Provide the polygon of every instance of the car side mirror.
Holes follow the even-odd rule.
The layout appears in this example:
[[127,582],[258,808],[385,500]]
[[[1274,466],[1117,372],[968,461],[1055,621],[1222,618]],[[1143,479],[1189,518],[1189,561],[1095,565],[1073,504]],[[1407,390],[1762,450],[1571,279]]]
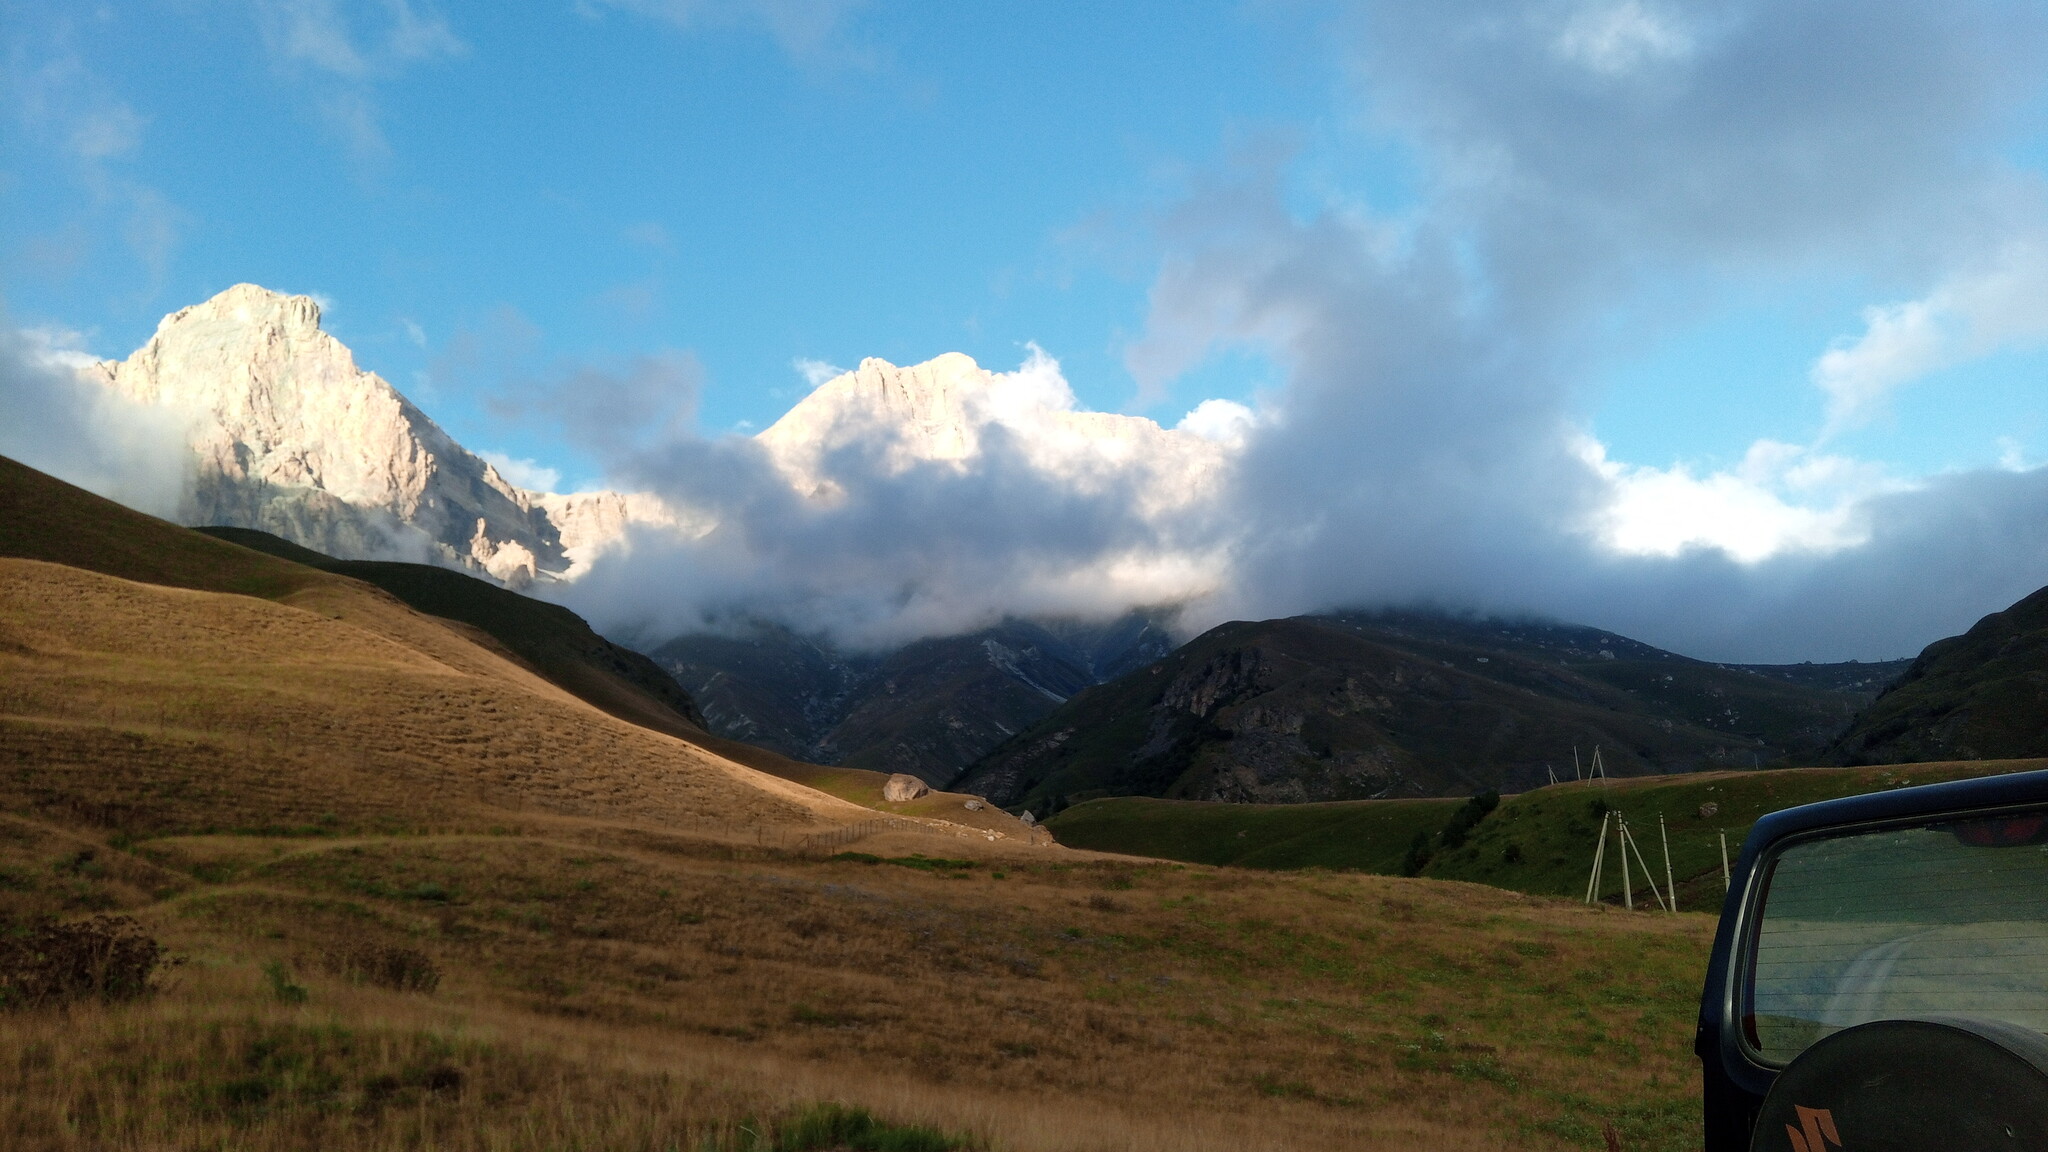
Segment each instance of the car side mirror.
[[[1911,1116],[1926,1116],[1946,1096],[1962,1109],[1966,1097],[1942,1069],[1916,1068],[1910,1045],[1955,1052],[1951,1067],[2011,1070],[2015,1086],[2039,1080],[2036,1096],[2013,1086],[2006,1096],[2048,1118],[2048,772],[2031,772],[1853,797],[1771,814],[1753,828],[1728,895],[1705,990],[1696,1049],[1704,1062],[1709,1152],[1755,1149],[1802,1152],[1930,1146],[1893,1141]],[[1890,1086],[1843,1112],[1823,1101],[1843,1101],[1855,1077]],[[1859,1144],[1841,1124],[1864,1130]]]

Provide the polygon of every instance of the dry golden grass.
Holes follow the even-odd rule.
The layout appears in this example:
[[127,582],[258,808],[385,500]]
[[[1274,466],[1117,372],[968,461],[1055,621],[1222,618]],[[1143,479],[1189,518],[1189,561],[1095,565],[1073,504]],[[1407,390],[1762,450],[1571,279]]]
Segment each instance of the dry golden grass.
[[[746,1119],[833,1099],[1017,1149],[1550,1149],[1597,1146],[1601,1122],[1614,1121],[1632,1152],[1696,1143],[1696,1078],[1686,1046],[1711,921],[1591,909],[1469,885],[1317,873],[1258,874],[1116,860],[1032,844],[995,820],[987,830],[903,819],[841,860],[783,850],[807,835],[876,815],[606,716],[432,620],[351,584],[314,585],[280,603],[139,585],[47,564],[0,562],[0,913],[128,912],[190,962],[146,1002],[0,1016],[0,1144],[10,1148],[694,1148],[744,1145]],[[330,973],[337,952],[369,946],[423,951],[441,975],[432,996],[379,990]],[[307,990],[303,1004],[279,1000],[278,983]]]
[[[0,768],[10,810],[44,810],[70,802],[77,817],[128,831],[240,826],[257,812],[276,813],[273,823],[442,824],[525,810],[626,819],[665,826],[823,828],[872,814],[604,714],[430,617],[422,617],[369,587],[344,580],[315,586],[278,602],[141,584],[32,560],[0,560]],[[115,776],[97,769],[112,757],[134,768]]]
[[[1004,1149],[1582,1148],[1604,1120],[1619,1121],[1633,1148],[1689,1147],[1694,1080],[1685,1046],[1709,921],[1584,908],[1472,886],[1351,875],[1269,875],[1096,861],[976,862],[925,868],[795,856],[642,833],[630,849],[607,843],[603,825],[568,823],[521,834],[335,838],[179,837],[99,850],[100,860],[186,878],[177,891],[131,908],[190,962],[152,1003],[0,1020],[0,1094],[72,1119],[63,1139],[18,1117],[0,1122],[15,1147],[206,1147],[231,1130],[242,1147],[285,1147],[317,1130],[321,1147],[666,1147],[738,1120],[815,1100],[847,1100],[895,1118],[980,1134]],[[325,975],[320,956],[367,943],[413,947],[432,956],[443,977],[433,997],[381,992]],[[271,1081],[263,1101],[238,1110],[193,1106],[234,1072]],[[391,1074],[414,1089],[402,1110],[362,1104],[368,1081]],[[262,971],[277,962],[311,993],[305,1006],[276,1004]],[[427,1091],[425,1061],[457,1069],[460,1087]],[[587,1121],[604,1137],[573,1146],[565,1135]],[[121,1085],[118,1108],[106,1102],[105,1075]],[[355,1038],[335,1051],[323,1028]],[[327,1086],[300,1092],[297,1074]]]

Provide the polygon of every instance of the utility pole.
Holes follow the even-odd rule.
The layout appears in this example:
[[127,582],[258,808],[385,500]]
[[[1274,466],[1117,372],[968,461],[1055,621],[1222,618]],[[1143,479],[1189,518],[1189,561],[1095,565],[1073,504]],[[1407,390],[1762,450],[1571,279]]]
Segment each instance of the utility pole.
[[1678,911],[1666,822],[1661,811],[1659,815],[1660,836],[1662,844],[1667,877],[1666,889],[1669,894],[1669,910],[1674,914]]
[[[1639,845],[1623,821],[1622,827],[1626,848],[1634,853],[1637,862],[1644,874],[1646,884],[1649,888],[1659,909],[1667,909],[1667,903],[1655,883],[1654,874],[1641,854]],[[1626,860],[1623,865],[1626,869]]]
[[1625,821],[1616,818],[1616,831],[1623,875],[1623,889],[1625,909],[1633,911],[1633,903],[1627,852],[1627,837]]
[[1612,816],[1611,812],[1603,813],[1602,823],[1596,844],[1596,848],[1586,894],[1585,903],[1590,904],[1594,903],[1601,876],[1605,850],[1607,829]]

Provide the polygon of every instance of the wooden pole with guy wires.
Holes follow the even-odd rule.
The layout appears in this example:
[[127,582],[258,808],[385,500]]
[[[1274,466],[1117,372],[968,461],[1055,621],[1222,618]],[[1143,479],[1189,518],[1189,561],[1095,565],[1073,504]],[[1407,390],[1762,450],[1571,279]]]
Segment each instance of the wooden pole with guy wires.
[[1663,814],[1660,812],[1659,819],[1660,837],[1662,844],[1667,881],[1666,890],[1669,895],[1669,910],[1675,914],[1678,910],[1677,906],[1675,884],[1669,846],[1668,832]]
[[1602,824],[1599,832],[1585,899],[1585,903],[1590,904],[1594,903],[1601,877],[1605,851],[1608,824],[1612,817],[1612,812],[1603,813]]
[[1627,851],[1627,838],[1625,822],[1617,815],[1615,822],[1618,848],[1622,872],[1624,903],[1625,909],[1633,911],[1632,891]]
[[[1625,851],[1633,851],[1637,863],[1644,874],[1645,881],[1659,909],[1665,909],[1667,905],[1654,880],[1654,874],[1641,854],[1639,846],[1623,819],[1621,825]],[[1627,875],[1627,859],[1624,855],[1624,875]]]

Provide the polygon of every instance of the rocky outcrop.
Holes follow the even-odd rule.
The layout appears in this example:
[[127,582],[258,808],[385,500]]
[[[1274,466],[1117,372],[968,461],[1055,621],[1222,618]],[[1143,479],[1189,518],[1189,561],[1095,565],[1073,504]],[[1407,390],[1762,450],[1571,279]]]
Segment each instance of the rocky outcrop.
[[255,527],[337,557],[421,560],[471,570],[516,587],[536,579],[571,576],[635,521],[672,522],[674,518],[651,497],[604,493],[561,496],[522,489],[458,443],[381,377],[358,367],[349,349],[321,328],[320,306],[313,300],[243,284],[165,317],[150,340],[126,360],[97,363],[84,371],[135,402],[168,408],[187,421],[198,468],[188,523]]

